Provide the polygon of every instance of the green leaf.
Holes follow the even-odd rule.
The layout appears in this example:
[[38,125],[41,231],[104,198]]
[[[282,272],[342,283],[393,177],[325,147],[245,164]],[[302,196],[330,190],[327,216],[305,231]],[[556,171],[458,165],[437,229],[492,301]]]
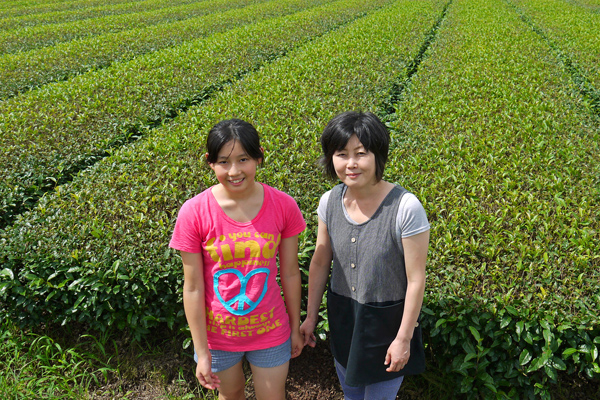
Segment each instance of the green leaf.
[[527,371],[528,373],[536,371],[543,367],[543,361],[541,357],[538,357],[533,360],[530,366]]
[[557,377],[557,373],[555,369],[551,366],[549,365],[545,365],[544,368],[545,373],[553,380],[551,381],[556,381]]
[[565,359],[569,357],[571,355],[575,353],[577,353],[578,350],[574,348],[569,348],[565,350],[564,350],[562,354],[563,359]]
[[502,319],[500,326],[500,329],[504,329],[511,323],[512,319],[510,316],[504,316]]
[[522,366],[530,362],[532,358],[532,356],[529,351],[530,350],[524,349],[521,353],[519,360],[520,365]]
[[519,312],[512,306],[506,306],[506,310],[511,314],[514,316],[518,317],[519,316]]
[[546,329],[544,329],[543,334],[545,340],[547,344],[550,344],[554,336],[550,330]]
[[548,321],[546,320],[542,320],[540,324],[545,330],[550,330],[551,328],[551,327]]
[[478,343],[481,342],[481,338],[479,333],[475,327],[471,326],[469,326],[469,329],[474,337],[477,341]]
[[561,359],[557,357],[553,357],[550,362],[554,368],[558,370],[565,371],[567,367],[564,361]]
[[13,271],[8,268],[4,268],[4,269],[0,271],[0,277],[8,277],[12,280],[14,280],[14,275]]
[[518,321],[516,325],[516,331],[519,341],[521,336],[521,335],[523,331],[524,326],[524,322],[522,321]]

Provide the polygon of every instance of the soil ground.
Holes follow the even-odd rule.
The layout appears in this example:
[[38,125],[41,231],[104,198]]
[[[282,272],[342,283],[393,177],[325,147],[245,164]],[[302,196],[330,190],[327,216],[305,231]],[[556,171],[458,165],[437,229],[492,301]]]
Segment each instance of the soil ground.
[[[174,399],[192,399],[213,400],[217,397],[200,388],[194,375],[195,365],[189,349],[184,351],[181,347],[181,337],[163,342],[160,346],[153,345],[154,351],[132,347],[119,355],[119,374],[111,377],[108,383],[92,391],[90,398],[96,400],[131,399],[139,400]],[[327,342],[318,342],[315,348],[306,347],[300,356],[291,361],[287,384],[287,400],[344,400],[335,370],[332,356]],[[406,377],[396,400],[445,400],[462,398],[448,392],[450,382],[439,373],[430,369],[419,377]],[[553,400],[600,400],[600,380],[589,381],[580,377],[564,376],[554,388]],[[246,396],[248,400],[255,400],[250,370],[246,367],[248,381],[246,388]]]

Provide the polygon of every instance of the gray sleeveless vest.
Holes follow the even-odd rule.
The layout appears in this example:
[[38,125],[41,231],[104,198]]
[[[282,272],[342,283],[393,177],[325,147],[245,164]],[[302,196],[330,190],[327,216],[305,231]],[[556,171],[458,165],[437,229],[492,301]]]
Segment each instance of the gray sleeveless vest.
[[410,346],[411,355],[406,366],[398,372],[387,372],[383,363],[388,347],[397,335],[402,319],[407,284],[403,249],[396,237],[396,220],[401,198],[407,191],[398,185],[388,194],[372,217],[363,224],[355,225],[349,222],[344,215],[342,200],[344,185],[340,184],[333,189],[328,200],[326,215],[327,226],[333,253],[333,265],[327,299],[331,350],[335,358],[346,370],[346,383],[350,386],[363,386],[396,378],[400,376],[418,374],[425,370],[424,352],[421,329],[417,323]]
[[342,199],[344,185],[338,185],[332,190],[327,207],[326,220],[333,253],[333,264],[331,276],[331,289],[337,294],[354,299],[360,303],[380,303],[403,300],[405,296],[407,284],[404,261],[404,252],[396,236],[396,220],[401,198],[406,193],[405,189],[397,186],[387,195],[377,210],[369,220],[361,224],[355,225],[348,221],[344,214]]

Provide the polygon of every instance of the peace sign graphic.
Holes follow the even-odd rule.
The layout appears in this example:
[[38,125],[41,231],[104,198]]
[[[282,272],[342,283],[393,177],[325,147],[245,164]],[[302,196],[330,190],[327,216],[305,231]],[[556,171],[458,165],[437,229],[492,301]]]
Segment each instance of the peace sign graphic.
[[[251,271],[245,276],[239,271],[235,269],[222,270],[215,273],[213,280],[215,293],[223,306],[231,313],[235,315],[242,316],[247,314],[255,309],[262,300],[267,290],[268,277],[270,272],[268,268],[260,268]],[[239,294],[227,301],[224,300],[219,290],[219,277],[228,274],[234,274],[240,282],[241,285]],[[258,300],[252,301],[247,294],[247,283],[253,276],[262,273],[266,274],[262,292]],[[232,306],[237,302],[237,309]],[[247,304],[250,308],[244,309],[244,308]]]

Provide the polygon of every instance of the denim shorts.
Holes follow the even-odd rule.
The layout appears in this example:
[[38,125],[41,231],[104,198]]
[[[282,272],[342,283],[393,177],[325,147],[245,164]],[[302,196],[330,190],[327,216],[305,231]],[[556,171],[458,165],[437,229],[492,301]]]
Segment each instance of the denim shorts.
[[[279,366],[284,364],[291,359],[291,337],[287,341],[280,345],[266,349],[250,351],[234,352],[219,350],[210,350],[212,360],[211,371],[217,373],[229,369],[241,361],[244,356],[251,365],[262,368],[270,368]],[[193,360],[198,361],[196,352]]]

